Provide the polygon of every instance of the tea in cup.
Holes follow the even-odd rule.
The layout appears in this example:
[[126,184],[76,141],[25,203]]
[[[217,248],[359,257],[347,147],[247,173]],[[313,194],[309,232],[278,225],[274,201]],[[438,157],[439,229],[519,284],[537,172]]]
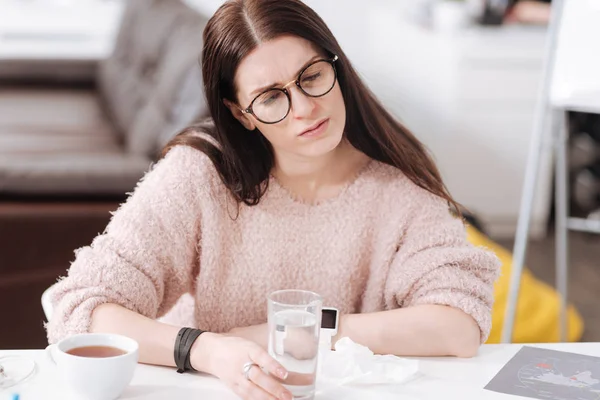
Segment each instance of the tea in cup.
[[55,344],[49,346],[45,349],[49,357],[56,366],[61,377],[82,399],[91,400],[113,400],[118,398],[131,381],[138,362],[139,347],[137,341],[124,336],[113,334],[80,334],[66,338]]

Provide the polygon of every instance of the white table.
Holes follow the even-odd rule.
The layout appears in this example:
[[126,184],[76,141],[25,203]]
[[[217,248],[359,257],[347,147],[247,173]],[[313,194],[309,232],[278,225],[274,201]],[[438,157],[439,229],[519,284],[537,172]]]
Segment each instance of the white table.
[[[505,395],[482,389],[488,382],[522,346],[510,343],[510,345],[483,345],[478,356],[470,359],[444,358],[435,358],[419,359],[419,376],[405,384],[394,388],[389,396],[390,400],[400,398],[404,400],[427,399],[488,400],[518,398],[513,396]],[[121,399],[152,400],[172,399],[185,400],[236,400],[237,396],[232,393],[216,378],[200,375],[175,373],[174,369],[144,365],[139,364],[132,382]],[[21,351],[0,351],[0,356],[15,354],[23,355],[35,359],[39,369],[34,376],[17,387],[0,393],[0,400],[10,399],[13,392],[18,392],[21,396],[20,400],[75,400],[76,398],[60,381],[52,364],[42,350],[25,350]],[[559,344],[535,344],[535,346],[596,356],[600,356],[600,343],[563,343]],[[325,396],[317,396],[317,400],[331,400],[343,398],[370,399],[369,392],[352,390],[352,397],[347,397],[348,392]],[[371,396],[380,400],[389,398],[384,395],[379,394]]]

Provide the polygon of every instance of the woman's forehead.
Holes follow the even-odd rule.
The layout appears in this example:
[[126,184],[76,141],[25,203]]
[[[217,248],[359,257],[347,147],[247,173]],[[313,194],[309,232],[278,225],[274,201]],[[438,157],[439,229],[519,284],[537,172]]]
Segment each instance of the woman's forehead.
[[240,96],[248,96],[257,89],[277,83],[285,84],[294,79],[305,64],[318,54],[316,49],[311,42],[301,38],[290,36],[284,36],[262,43],[242,60],[236,72],[236,85]]

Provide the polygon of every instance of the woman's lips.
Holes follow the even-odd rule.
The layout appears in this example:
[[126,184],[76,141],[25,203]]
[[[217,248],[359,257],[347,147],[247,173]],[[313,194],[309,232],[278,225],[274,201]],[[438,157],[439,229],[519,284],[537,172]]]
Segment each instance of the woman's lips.
[[318,123],[313,127],[301,133],[299,136],[304,137],[314,137],[319,135],[323,133],[327,128],[329,123],[329,119],[328,118]]

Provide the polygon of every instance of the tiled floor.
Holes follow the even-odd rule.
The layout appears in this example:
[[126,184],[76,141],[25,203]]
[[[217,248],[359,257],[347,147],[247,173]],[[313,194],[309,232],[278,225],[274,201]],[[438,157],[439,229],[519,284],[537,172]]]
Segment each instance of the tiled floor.
[[[600,235],[582,234],[584,233],[570,233],[570,253],[568,299],[572,302],[582,315],[585,325],[585,331],[582,341],[600,341]],[[554,286],[555,271],[554,264],[554,237],[552,232],[549,237],[539,241],[531,241],[528,246],[526,265],[538,278]],[[499,243],[511,250],[513,245],[512,241],[499,241]]]

